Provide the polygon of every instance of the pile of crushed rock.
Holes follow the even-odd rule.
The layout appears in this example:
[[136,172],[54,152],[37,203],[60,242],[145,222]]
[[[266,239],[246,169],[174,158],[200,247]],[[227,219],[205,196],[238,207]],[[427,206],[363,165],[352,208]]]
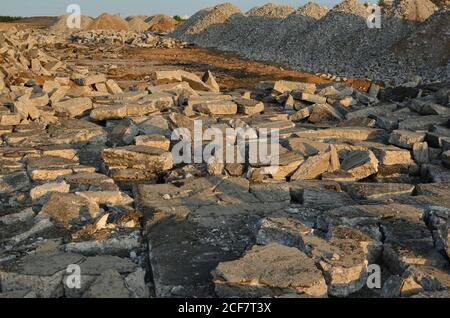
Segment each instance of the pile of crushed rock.
[[[278,62],[297,69],[306,71],[332,73],[350,77],[366,77],[377,80],[393,80],[401,82],[418,73],[427,81],[444,80],[450,78],[448,51],[450,43],[449,31],[450,21],[448,7],[439,8],[430,0],[396,0],[382,10],[382,29],[368,28],[367,19],[370,13],[365,5],[357,0],[345,0],[330,10],[314,3],[309,3],[297,10],[285,5],[268,4],[244,13],[232,4],[227,3],[201,10],[173,32],[171,36],[205,47],[209,47],[240,53],[249,58]],[[423,33],[428,33],[432,38],[423,37]],[[419,54],[413,53],[420,46]]]
[[121,45],[127,45],[133,47],[158,48],[180,48],[187,47],[189,43],[169,37],[158,35],[148,31],[144,32],[128,31],[100,30],[88,30],[75,33],[70,36],[69,40],[74,43],[85,44],[89,45],[98,44]]

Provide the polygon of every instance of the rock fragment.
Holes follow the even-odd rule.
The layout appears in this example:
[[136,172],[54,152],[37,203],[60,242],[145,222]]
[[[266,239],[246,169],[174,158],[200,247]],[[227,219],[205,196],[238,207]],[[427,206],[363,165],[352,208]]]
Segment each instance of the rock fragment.
[[241,297],[250,297],[277,296],[288,293],[299,294],[303,294],[314,297],[324,297],[327,293],[327,287],[321,272],[316,267],[313,260],[309,258],[302,252],[297,249],[277,244],[272,244],[262,247],[255,246],[245,255],[241,259],[234,261],[220,263],[213,273],[216,292],[220,297],[226,297],[239,295]]
[[172,155],[168,152],[166,152],[161,149],[139,145],[131,146],[107,149],[103,150],[102,157],[107,165],[112,168],[127,168],[140,169],[155,173],[166,170],[171,169],[173,165]]
[[429,152],[428,148],[428,144],[425,142],[418,142],[413,144],[413,148],[414,160],[419,164],[425,164],[430,162]]
[[238,108],[238,112],[241,113],[248,115],[255,115],[263,112],[264,110],[264,104],[261,102],[255,100],[242,98],[236,98],[232,100],[237,104]]
[[412,149],[414,144],[418,142],[423,142],[425,137],[425,134],[420,132],[415,132],[403,130],[396,130],[391,133],[391,135],[389,141],[390,143],[403,148]]
[[103,83],[107,80],[105,75],[101,74],[96,74],[98,75],[91,75],[84,77],[80,77],[75,79],[76,84],[82,86],[88,86],[93,85],[99,83]]
[[63,101],[59,101],[52,104],[52,106],[55,110],[58,113],[66,115],[70,117],[77,117],[82,115],[88,110],[92,109],[92,102],[90,98],[74,98],[76,99],[71,99]]
[[208,70],[209,71],[205,72],[202,78],[202,81],[210,87],[212,92],[220,92],[220,87],[217,82],[215,78],[212,73]]
[[341,168],[346,171],[352,175],[358,180],[366,178],[374,174],[378,171],[378,161],[373,152],[369,151],[354,151],[349,153],[342,162]]

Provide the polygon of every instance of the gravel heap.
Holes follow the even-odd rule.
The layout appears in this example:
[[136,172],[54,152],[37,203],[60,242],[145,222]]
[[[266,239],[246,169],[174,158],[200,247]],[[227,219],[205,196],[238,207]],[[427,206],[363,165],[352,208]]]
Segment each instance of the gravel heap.
[[290,6],[282,5],[277,5],[269,3],[261,7],[250,10],[246,15],[249,22],[250,28],[246,38],[245,39],[242,44],[244,49],[249,51],[258,50],[261,44],[263,39],[266,39],[268,34],[271,34],[273,29],[278,29],[280,24],[290,15],[296,10]]
[[[240,53],[249,58],[278,62],[299,70],[336,74],[340,76],[369,78],[379,80],[391,79],[394,74],[399,81],[407,79],[409,73],[420,72],[414,66],[420,64],[424,56],[411,53],[412,62],[400,70],[397,63],[402,53],[391,54],[398,43],[405,39],[416,40],[414,33],[420,32],[424,22],[438,9],[430,0],[394,0],[382,14],[382,29],[368,29],[366,20],[370,12],[359,0],[345,0],[330,10],[317,4],[309,3],[295,11],[290,7],[271,4],[255,8],[244,14],[232,5],[226,4],[202,10],[173,32],[174,37],[191,42],[203,47],[211,47]],[[443,30],[448,23],[444,18],[435,18],[444,23],[440,35],[433,36],[439,43],[432,43],[445,50],[449,45],[448,34]],[[420,74],[426,81],[435,78],[435,64],[423,63]],[[394,59],[386,63],[386,56]],[[395,64],[395,69],[385,64]],[[437,54],[430,51],[427,56]],[[449,78],[448,72],[443,78]],[[448,57],[443,63],[447,65]]]
[[281,61],[288,62],[290,54],[296,51],[299,45],[303,42],[303,38],[301,35],[307,30],[318,20],[327,14],[329,10],[325,7],[311,2],[309,2],[282,20],[276,25],[274,25],[271,31],[266,33],[266,36],[253,46],[248,48],[247,56],[252,58],[266,60],[273,60],[277,54]]
[[93,21],[91,22],[87,28],[89,30],[129,30],[128,22],[119,16],[115,16],[111,15],[104,13],[99,16]]
[[142,18],[138,17],[133,17],[132,19],[128,21],[129,29],[132,31],[140,32],[147,31],[149,28],[150,27],[148,23],[144,22],[144,21]]
[[379,72],[383,71],[387,75],[398,79],[398,82],[415,74],[419,74],[423,77],[432,81],[440,80],[441,81],[448,80],[450,76],[450,9],[447,7],[436,12],[407,37],[395,44],[392,48],[390,53],[384,56],[379,65],[381,66]]
[[262,43],[260,42],[276,28],[278,24],[282,21],[294,11],[292,7],[284,5],[278,5],[270,3],[260,7],[254,8],[244,14],[239,12],[230,17],[226,24],[216,25],[210,27],[204,40],[206,44],[210,43],[223,50],[230,51],[244,51],[249,53]]
[[346,0],[335,7],[331,10],[321,19],[309,28],[303,35],[301,40],[295,48],[291,51],[283,51],[291,61],[293,66],[300,67],[309,71],[318,70],[325,72],[332,72],[332,69],[343,65],[347,65],[348,60],[342,59],[340,52],[344,51],[348,46],[348,42],[352,39],[353,35],[367,28],[366,19],[368,13],[363,5],[356,0]]
[[267,17],[278,18],[282,18],[286,17],[295,10],[295,9],[288,5],[281,5],[270,3],[269,3],[259,7],[255,7],[247,12],[246,15],[251,17],[252,16]]
[[201,10],[192,16],[189,20],[185,22],[176,29],[172,34],[173,36],[178,37],[186,41],[195,41],[197,36],[204,32],[209,30],[211,26],[220,24],[224,23],[232,16],[236,14],[240,14],[241,12],[239,8],[230,3],[224,3],[214,7],[208,8]]
[[322,6],[313,2],[308,2],[308,3],[298,9],[294,14],[301,15],[313,18],[316,20],[318,20],[325,16],[329,11],[328,7]]
[[187,46],[187,43],[170,37],[157,35],[149,31],[144,32],[126,31],[102,30],[90,30],[76,33],[71,35],[70,40],[71,42],[75,43],[91,45],[96,44],[106,44],[116,46],[126,45],[132,47],[157,48],[182,48]]
[[[354,33],[348,42],[346,47],[338,51],[334,60],[338,60],[341,65],[345,65],[345,61],[350,61],[351,69],[347,66],[343,67],[338,65],[331,71],[336,72],[345,72],[348,74],[359,77],[379,77],[379,73],[387,76],[387,74],[396,71],[399,67],[382,67],[386,62],[380,63],[386,56],[390,55],[392,49],[398,42],[414,33],[420,25],[420,20],[414,20],[412,14],[423,17],[421,19],[427,18],[435,11],[436,7],[431,1],[425,0],[420,0],[420,9],[417,5],[416,1],[404,0],[396,0],[384,13],[382,20],[382,29],[374,29],[364,28],[358,32]],[[401,72],[396,72],[396,77],[402,80],[406,80],[409,76],[401,76]]]
[[[55,23],[50,27],[50,30],[54,32],[63,32],[61,33],[69,32],[73,32],[74,30],[68,28],[67,23],[67,18],[70,16],[67,14],[68,15],[63,15],[59,17]],[[81,18],[81,30],[86,29],[88,26],[93,20],[93,19],[87,16],[82,15]],[[80,29],[76,30],[74,31],[80,31],[78,30]]]

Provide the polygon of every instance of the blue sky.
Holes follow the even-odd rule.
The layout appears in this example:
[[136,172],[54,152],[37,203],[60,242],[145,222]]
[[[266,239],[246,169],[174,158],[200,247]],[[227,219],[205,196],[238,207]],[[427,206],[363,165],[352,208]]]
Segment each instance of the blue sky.
[[[181,15],[191,15],[201,9],[207,7],[224,2],[231,2],[235,4],[245,11],[255,6],[259,6],[269,2],[288,4],[294,7],[298,7],[308,2],[308,0],[281,0],[277,1],[265,0],[229,0],[227,1],[213,0],[112,0],[0,0],[0,15],[27,16],[46,16],[44,15],[56,16],[64,14],[68,5],[74,3],[80,5],[83,14],[91,16],[96,16],[103,12],[108,12],[114,14],[120,13],[122,16],[135,15],[150,15],[158,13],[166,13],[172,15],[178,14]],[[314,2],[331,7],[340,2],[339,0],[317,0]]]

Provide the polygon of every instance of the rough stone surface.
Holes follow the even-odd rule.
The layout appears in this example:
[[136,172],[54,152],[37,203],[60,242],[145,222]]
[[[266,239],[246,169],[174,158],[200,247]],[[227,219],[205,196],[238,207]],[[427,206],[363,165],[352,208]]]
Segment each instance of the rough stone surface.
[[305,254],[296,249],[276,244],[272,244],[262,247],[255,246],[239,260],[230,262],[222,263],[214,270],[213,275],[217,294],[222,297],[227,297],[231,295],[238,295],[242,297],[251,297],[276,296],[285,293],[303,294],[316,297],[322,297],[326,295],[327,287],[321,272],[316,267],[313,260],[308,258]]
[[[229,3],[203,10],[181,24],[170,36],[166,32],[175,26],[172,17],[131,17],[127,20],[103,14],[93,22],[82,16],[83,30],[67,30],[62,16],[51,29],[27,28],[28,22],[0,26],[0,249],[0,298],[21,297],[55,298],[106,297],[284,297],[443,297],[450,286],[449,269],[450,149],[448,63],[448,8],[437,9],[429,1],[399,0],[384,5],[382,33],[366,27],[367,8],[356,0],[347,0],[330,10],[310,2],[297,10],[285,5],[267,4],[244,13]],[[366,285],[370,263],[382,267],[381,289],[370,289]],[[243,53],[247,58],[279,62],[275,66],[190,46],[194,44]],[[70,288],[71,279],[70,264],[81,267],[81,289]],[[233,135],[219,136],[233,129],[250,134],[248,139]],[[221,138],[226,148],[216,147]],[[2,30],[16,24],[18,29]]]

